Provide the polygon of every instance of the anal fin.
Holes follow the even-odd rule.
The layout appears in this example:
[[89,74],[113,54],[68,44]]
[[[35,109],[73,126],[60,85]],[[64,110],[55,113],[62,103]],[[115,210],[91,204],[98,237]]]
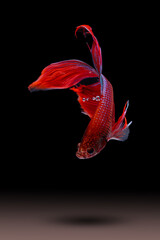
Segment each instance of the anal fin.
[[130,130],[129,128],[132,123],[131,121],[128,125],[127,122],[126,115],[129,105],[129,101],[128,101],[125,106],[124,109],[122,116],[120,117],[113,127],[112,132],[108,140],[108,141],[113,140],[121,141],[123,142],[127,140],[129,136]]

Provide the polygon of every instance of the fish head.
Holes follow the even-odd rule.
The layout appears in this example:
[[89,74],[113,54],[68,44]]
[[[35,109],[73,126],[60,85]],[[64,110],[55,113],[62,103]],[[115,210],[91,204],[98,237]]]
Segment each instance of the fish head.
[[94,157],[102,151],[105,147],[107,142],[104,138],[97,141],[86,141],[78,144],[78,148],[77,155],[76,153],[77,158],[82,159],[89,159]]

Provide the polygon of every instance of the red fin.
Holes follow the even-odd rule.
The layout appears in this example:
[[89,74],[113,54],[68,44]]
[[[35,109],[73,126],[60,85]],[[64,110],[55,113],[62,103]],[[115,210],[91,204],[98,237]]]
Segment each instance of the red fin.
[[128,138],[130,132],[129,128],[132,123],[131,121],[128,125],[127,122],[126,115],[129,105],[129,101],[128,101],[125,106],[123,112],[122,116],[120,117],[113,127],[111,135],[108,140],[108,141],[111,140],[126,141]]
[[78,30],[83,29],[83,33],[86,38],[86,30],[90,35],[91,33],[91,35],[93,39],[93,43],[91,49],[88,44],[87,44],[91,52],[94,64],[95,67],[99,74],[99,76],[101,75],[102,71],[102,54],[101,49],[99,45],[98,41],[94,34],[93,35],[92,28],[90,26],[86,25],[82,25],[78,27],[77,28],[75,33],[77,37],[77,31],[80,31]]
[[87,114],[91,119],[95,113],[99,103],[100,99],[100,83],[96,83],[88,86],[83,85],[79,86],[81,87],[75,88],[70,89],[77,93],[78,97],[79,96],[78,100],[85,114]]
[[91,78],[98,77],[98,74],[94,68],[83,62],[78,60],[67,60],[69,61],[64,61],[56,63],[54,63],[50,65],[43,70],[41,75],[38,80],[34,82],[28,87],[30,91],[40,90],[59,89],[65,89],[70,88],[74,86],[84,79],[87,78]]

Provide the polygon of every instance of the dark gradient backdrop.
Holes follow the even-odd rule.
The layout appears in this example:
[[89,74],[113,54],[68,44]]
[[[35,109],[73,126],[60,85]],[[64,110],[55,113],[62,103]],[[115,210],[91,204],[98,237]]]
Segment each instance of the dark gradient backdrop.
[[[3,92],[4,113],[2,119],[2,145],[0,182],[1,198],[0,224],[1,228],[0,237],[4,240],[17,239],[63,239],[62,235],[67,239],[94,239],[92,235],[94,233],[95,239],[144,239],[146,229],[151,226],[148,232],[158,235],[157,225],[159,221],[159,174],[158,161],[151,146],[153,120],[148,110],[152,106],[148,98],[149,87],[144,76],[145,64],[147,58],[146,45],[143,34],[146,24],[141,19],[138,6],[134,8],[130,6],[127,11],[122,8],[112,9],[112,13],[108,10],[103,14],[90,16],[87,20],[82,17],[75,23],[71,23],[64,18],[59,21],[56,17],[46,13],[47,17],[43,17],[42,13],[37,11],[35,17],[28,14],[20,17],[9,33],[7,48],[7,52],[4,59],[5,65],[4,69],[7,86]],[[103,57],[103,73],[113,85],[115,97],[116,113],[116,119],[119,117],[127,100],[131,100],[127,116],[128,121],[133,121],[130,137],[127,142],[123,143],[113,141],[109,142],[105,150],[95,158],[83,161],[76,158],[77,145],[81,139],[89,121],[88,117],[80,113],[80,108],[75,94],[69,90],[29,93],[27,86],[38,78],[43,68],[54,62],[69,59],[79,59],[92,65],[92,58],[82,37],[77,40],[74,35],[75,28],[83,23],[91,26],[101,45]],[[116,226],[118,238],[113,234]],[[149,235],[151,239],[160,239]],[[133,221],[137,225],[133,228]],[[40,230],[41,236],[37,235]],[[6,231],[10,230],[11,235]],[[101,227],[105,230],[101,232]],[[29,233],[27,238],[27,228]]]
[[[12,47],[7,64],[8,68],[5,72],[5,78],[10,85],[4,96],[3,102],[6,103],[2,127],[4,127],[2,148],[4,152],[2,164],[1,183],[1,188],[16,188],[21,189],[32,188],[57,190],[61,189],[82,190],[98,190],[154,191],[159,191],[158,161],[152,150],[153,130],[153,120],[149,110],[152,106],[148,95],[147,81],[143,74],[144,55],[142,41],[141,29],[135,19],[122,17],[117,21],[113,19],[100,23],[96,23],[80,21],[76,23],[64,23],[54,24],[50,22],[24,21],[23,28],[18,29],[17,35],[13,38]],[[131,133],[128,141],[124,143],[113,141],[109,143],[103,152],[95,158],[85,161],[81,161],[76,158],[77,145],[81,140],[90,118],[81,114],[76,94],[69,90],[62,90],[30,93],[27,88],[29,84],[36,80],[44,67],[56,61],[71,59],[79,59],[92,65],[91,55],[82,37],[76,40],[74,33],[76,26],[84,23],[91,25],[102,49],[103,59],[103,73],[113,85],[115,97],[116,113],[116,119],[121,115],[126,101],[130,99],[130,106],[127,115],[128,122],[132,120]]]

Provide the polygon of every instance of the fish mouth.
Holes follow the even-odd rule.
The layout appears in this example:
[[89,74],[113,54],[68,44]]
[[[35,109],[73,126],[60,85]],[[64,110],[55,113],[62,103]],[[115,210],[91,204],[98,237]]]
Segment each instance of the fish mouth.
[[86,157],[83,153],[77,152],[76,154],[77,158],[81,159],[82,160],[86,159]]
[[96,156],[97,155],[87,155],[86,152],[77,152],[76,154],[77,158],[81,159],[82,160],[90,159]]

